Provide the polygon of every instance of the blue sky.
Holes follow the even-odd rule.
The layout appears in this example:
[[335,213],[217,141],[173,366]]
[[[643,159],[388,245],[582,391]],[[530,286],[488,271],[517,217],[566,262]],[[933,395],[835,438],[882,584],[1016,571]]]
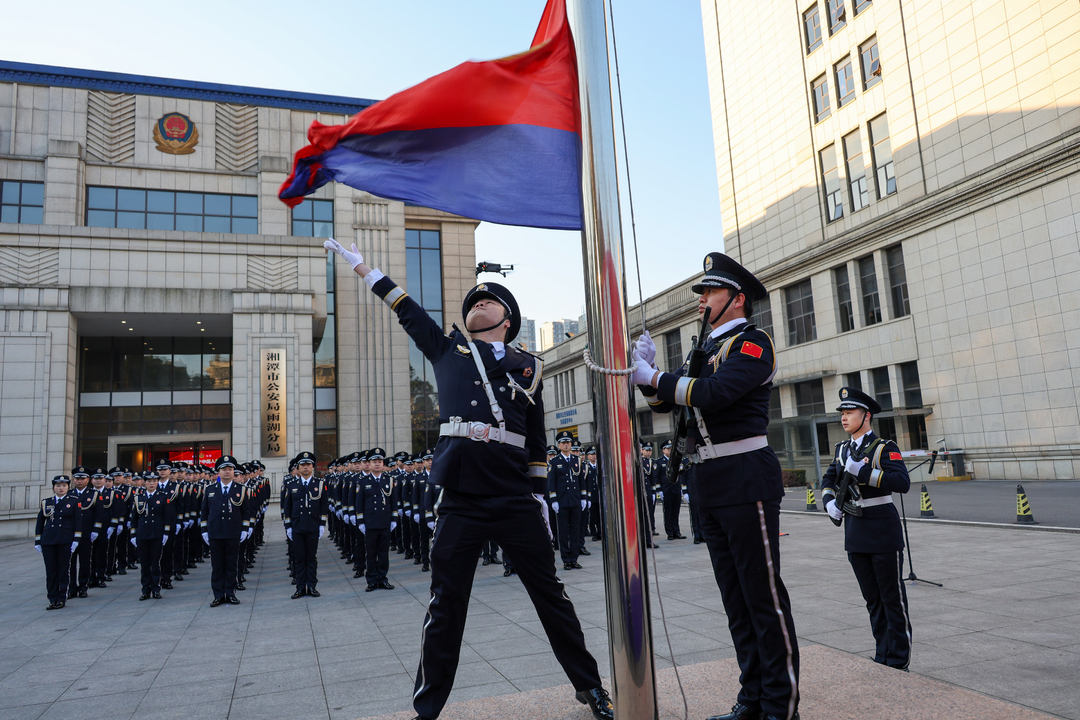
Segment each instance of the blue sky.
[[[188,0],[182,3],[53,0],[33,3],[10,3],[5,12],[5,44],[0,56],[7,60],[281,89],[380,99],[464,61],[505,56],[527,49],[545,0],[397,0],[389,3],[360,0],[305,3]],[[644,294],[650,296],[698,271],[704,254],[723,247],[699,3],[688,0],[661,3],[638,0],[615,0],[614,6]],[[580,234],[483,224],[477,230],[477,259],[515,264],[517,270],[504,281],[518,296],[523,314],[538,321],[577,316],[584,304]],[[632,304],[638,299],[625,178],[621,180],[628,296]]]

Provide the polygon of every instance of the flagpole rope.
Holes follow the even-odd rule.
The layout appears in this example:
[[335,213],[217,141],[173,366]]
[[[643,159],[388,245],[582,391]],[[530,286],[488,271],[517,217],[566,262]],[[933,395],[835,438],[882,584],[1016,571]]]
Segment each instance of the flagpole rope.
[[[608,14],[610,19],[620,121],[622,133],[624,162],[626,169],[628,194],[631,219],[632,233],[642,326],[642,333],[646,332],[646,305],[642,287],[633,200],[623,102],[621,88],[613,5],[615,0],[608,0]],[[657,600],[666,642],[684,708],[683,720],[689,720],[689,711],[688,702],[671,641],[663,603],[663,595],[660,591],[659,574],[655,551],[656,545],[650,538],[652,567]],[[634,364],[624,370],[613,370],[597,366],[592,362],[588,347],[584,352],[585,364],[593,371],[611,375],[629,376],[636,369]],[[641,498],[648,498],[648,488],[644,487],[645,479],[640,477]]]

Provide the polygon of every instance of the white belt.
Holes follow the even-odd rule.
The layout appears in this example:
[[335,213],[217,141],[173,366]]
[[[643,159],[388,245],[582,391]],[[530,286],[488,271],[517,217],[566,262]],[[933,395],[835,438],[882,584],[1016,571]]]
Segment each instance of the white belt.
[[450,422],[440,424],[440,435],[447,437],[462,437],[477,441],[489,442],[493,441],[513,445],[520,448],[524,448],[526,443],[526,436],[504,430],[487,423],[463,421],[460,417],[450,418]]
[[768,447],[768,436],[756,436],[731,442],[716,444],[708,443],[697,448],[697,451],[689,456],[693,463],[700,463],[704,461],[726,456],[741,454]]
[[863,498],[855,502],[856,506],[863,508],[893,503],[892,502],[891,492],[889,495],[871,498]]

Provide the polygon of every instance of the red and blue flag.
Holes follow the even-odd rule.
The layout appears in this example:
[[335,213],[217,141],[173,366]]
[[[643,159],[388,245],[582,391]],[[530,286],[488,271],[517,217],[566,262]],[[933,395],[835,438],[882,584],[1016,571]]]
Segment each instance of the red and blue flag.
[[582,227],[580,114],[575,50],[566,15],[565,0],[548,0],[529,51],[492,61],[467,62],[366,108],[343,125],[327,126],[315,121],[307,133],[310,144],[296,153],[293,171],[279,190],[279,199],[292,206],[331,180],[378,195],[494,223],[572,230]]

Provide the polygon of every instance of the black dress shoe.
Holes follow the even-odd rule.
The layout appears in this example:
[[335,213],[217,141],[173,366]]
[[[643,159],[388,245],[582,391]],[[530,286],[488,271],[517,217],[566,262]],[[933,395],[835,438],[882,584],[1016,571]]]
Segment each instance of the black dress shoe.
[[88,597],[88,593],[86,589],[84,589],[79,591],[78,596],[80,598],[86,598]]
[[369,583],[366,588],[365,592],[371,592],[379,588],[379,585],[375,583]]
[[488,566],[490,565],[492,561],[488,558],[484,558],[482,562],[483,567],[484,566]]
[[693,544],[701,544],[705,541],[701,538],[696,538],[693,540]]
[[127,571],[125,567],[120,567],[122,568],[119,568],[116,574],[121,575],[126,575]]
[[394,585],[390,584],[388,580],[384,579],[378,585],[383,589],[392,590],[396,587]]
[[183,575],[179,573],[178,573],[172,578],[176,581],[183,581],[184,579]]
[[589,706],[594,717],[598,720],[614,720],[613,705],[607,692],[603,687],[598,687],[588,691],[576,692],[576,699],[580,702]]
[[510,577],[513,573],[513,571],[509,569],[505,569],[503,575],[503,577]]
[[239,582],[241,583],[238,583],[236,589],[239,591],[243,591],[247,590],[243,582]]
[[568,570],[572,569],[572,563],[568,562],[564,562],[564,570]]
[[676,536],[675,534],[675,539],[686,539],[686,536],[685,536],[681,534],[677,534]]
[[173,586],[170,580],[164,580],[161,584],[161,588],[169,590],[173,589]]
[[56,609],[61,609],[65,607],[66,605],[66,601],[62,600],[56,603]]
[[659,535],[658,531],[654,530],[653,529],[652,534],[653,536],[657,536]]
[[646,542],[645,547],[650,549],[656,547],[653,543],[649,542]]
[[414,556],[413,555],[412,551],[406,551],[405,554],[405,559],[410,559]]
[[571,570],[572,569],[582,569],[581,565],[575,561],[569,564]]
[[584,546],[580,548],[580,550],[579,554],[588,556],[592,554],[590,553],[592,552],[588,551]]
[[501,564],[502,562],[496,554],[492,558],[492,563],[497,564]]
[[152,598],[155,599],[162,599],[162,596],[159,590],[156,590],[152,592]]
[[419,555],[415,555],[417,556],[414,556],[414,560],[413,564],[422,564],[422,559]]
[[224,603],[224,597],[217,597],[210,603],[210,607],[217,607]]
[[668,536],[667,534],[667,540],[670,541],[671,541],[676,539],[675,536],[669,534]]
[[430,564],[428,563],[424,563],[421,568],[422,572],[429,572],[430,570]]
[[104,579],[106,583],[114,581],[112,575],[106,575],[104,578]]
[[236,605],[241,604],[239,600],[234,596],[227,596],[225,601],[229,604]]
[[353,577],[357,579],[363,577],[364,573],[360,571],[355,571]]
[[758,720],[762,715],[760,707],[750,707],[737,702],[732,708],[731,712],[723,715],[711,716],[706,720]]
[[306,589],[302,588],[298,588],[291,597],[291,599],[298,599],[304,597],[306,594]]
[[151,597],[150,593],[144,593],[139,597],[139,601],[144,601],[150,598]]
[[321,597],[321,593],[320,593],[314,588],[308,588],[307,593],[308,596],[313,597]]

